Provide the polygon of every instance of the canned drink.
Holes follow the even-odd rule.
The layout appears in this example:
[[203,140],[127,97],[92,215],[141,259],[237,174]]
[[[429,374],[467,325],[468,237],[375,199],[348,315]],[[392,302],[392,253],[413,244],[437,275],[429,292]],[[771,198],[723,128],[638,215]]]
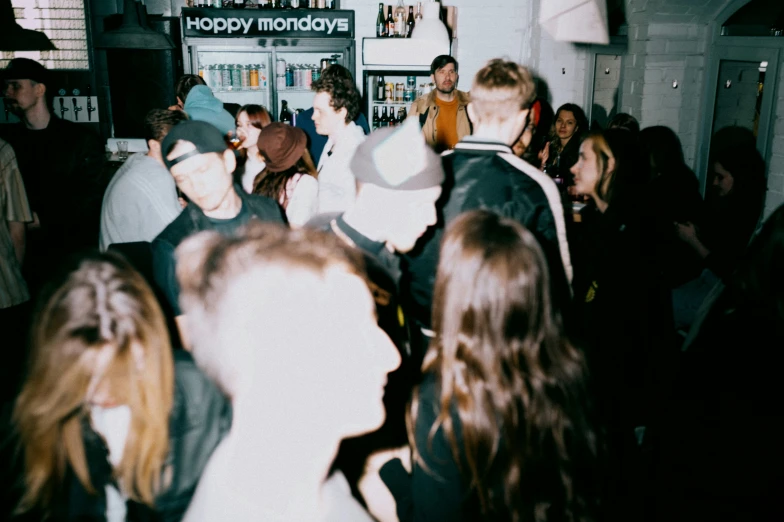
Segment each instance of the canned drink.
[[284,76],[284,86],[287,87],[293,87],[294,85],[294,72],[291,66],[289,66],[285,69]]
[[249,88],[252,90],[259,90],[259,65],[251,65],[249,71]]
[[412,89],[408,88],[404,90],[403,99],[404,102],[410,102],[414,101],[415,97],[414,99],[415,91]]
[[267,81],[268,83],[267,70],[266,63],[261,63],[259,67],[258,74],[259,72],[259,87],[262,89],[267,89],[268,86]]
[[416,88],[416,77],[414,76],[407,76],[407,88],[413,90]]
[[281,58],[277,58],[276,63],[276,74],[279,75],[285,75],[287,70],[287,65],[285,60]]
[[302,76],[301,72],[302,72],[301,66],[297,65],[291,67],[293,67],[293,86],[297,88],[301,87],[302,85]]
[[404,100],[404,93],[405,87],[403,83],[397,83],[395,86],[395,96],[394,98],[396,103],[402,103]]
[[242,90],[242,83],[241,70],[239,65],[236,64],[231,66],[231,80],[232,90]]
[[313,69],[311,65],[307,65],[303,67],[302,75],[303,77],[303,87],[310,88],[312,84],[312,73]]
[[315,82],[319,80],[321,76],[321,71],[318,67],[314,66],[311,71],[312,81],[313,82]]
[[385,86],[385,103],[393,103],[394,99],[394,93],[395,87],[393,83],[386,83]]
[[240,65],[241,79],[241,86],[243,90],[250,90],[250,65]]
[[279,90],[285,90],[287,87],[287,75],[283,74],[285,75],[277,75],[276,78],[276,88]]
[[231,90],[232,86],[231,77],[231,72],[228,65],[224,64],[218,66],[220,70],[221,78],[221,85],[223,90]]
[[216,91],[221,90],[222,86],[221,78],[221,74],[219,69],[217,65],[209,65],[208,68],[209,84],[210,88]]

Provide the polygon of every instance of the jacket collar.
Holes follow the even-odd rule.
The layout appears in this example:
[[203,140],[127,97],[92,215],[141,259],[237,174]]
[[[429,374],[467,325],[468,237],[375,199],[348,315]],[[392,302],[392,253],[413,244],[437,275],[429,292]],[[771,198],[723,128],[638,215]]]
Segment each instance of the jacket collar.
[[[458,108],[464,108],[470,102],[470,97],[468,93],[458,90],[456,90],[458,102]],[[435,88],[429,95],[428,93],[427,104],[429,106],[435,106],[436,102],[436,98],[437,92]]]
[[473,136],[467,136],[455,145],[455,150],[463,150],[482,151],[504,153],[512,153],[512,149],[506,144],[498,141],[481,139]]

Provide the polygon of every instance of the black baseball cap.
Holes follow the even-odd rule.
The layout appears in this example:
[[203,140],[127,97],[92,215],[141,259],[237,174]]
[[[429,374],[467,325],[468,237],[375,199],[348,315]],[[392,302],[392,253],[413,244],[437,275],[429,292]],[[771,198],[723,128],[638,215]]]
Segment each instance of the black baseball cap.
[[[196,121],[190,120],[179,123],[172,128],[163,140],[161,147],[164,162],[168,169],[182,161],[196,155],[208,153],[216,153],[221,154],[229,148],[223,136],[217,128],[211,124],[203,121]],[[179,140],[190,142],[195,146],[196,150],[188,152],[171,160],[166,158]]]
[[36,61],[28,58],[13,58],[9,63],[0,76],[1,80],[16,80],[27,79],[47,85],[50,80],[50,72],[43,65]]

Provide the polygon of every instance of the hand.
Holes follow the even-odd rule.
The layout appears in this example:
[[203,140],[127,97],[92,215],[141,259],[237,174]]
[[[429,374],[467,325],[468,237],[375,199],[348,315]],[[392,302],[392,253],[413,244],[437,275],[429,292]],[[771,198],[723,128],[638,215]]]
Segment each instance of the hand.
[[677,234],[680,239],[688,243],[692,244],[696,241],[698,241],[697,231],[696,227],[692,222],[688,222],[682,223],[676,222],[675,225]]
[[28,229],[40,229],[41,227],[40,221],[37,212],[33,212],[33,221],[27,224]]
[[539,158],[541,161],[540,169],[544,169],[545,165],[546,165],[549,158],[549,142],[547,142],[542,150],[539,154]]

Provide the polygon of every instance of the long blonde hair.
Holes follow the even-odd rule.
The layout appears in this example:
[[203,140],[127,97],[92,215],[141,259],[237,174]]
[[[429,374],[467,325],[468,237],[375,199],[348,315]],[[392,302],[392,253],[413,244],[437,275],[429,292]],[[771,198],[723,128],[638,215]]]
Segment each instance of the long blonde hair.
[[89,395],[99,386],[107,386],[113,401],[128,405],[131,411],[131,423],[122,459],[113,474],[131,499],[152,506],[155,494],[161,489],[161,473],[168,447],[168,426],[173,397],[173,360],[164,317],[153,293],[142,277],[124,260],[111,254],[95,254],[81,261],[39,305],[33,322],[29,374],[15,406],[13,420],[19,435],[25,461],[25,493],[19,505],[20,512],[38,506],[47,509],[68,465],[89,492],[95,492],[90,480],[82,432],[82,421],[89,416]]

